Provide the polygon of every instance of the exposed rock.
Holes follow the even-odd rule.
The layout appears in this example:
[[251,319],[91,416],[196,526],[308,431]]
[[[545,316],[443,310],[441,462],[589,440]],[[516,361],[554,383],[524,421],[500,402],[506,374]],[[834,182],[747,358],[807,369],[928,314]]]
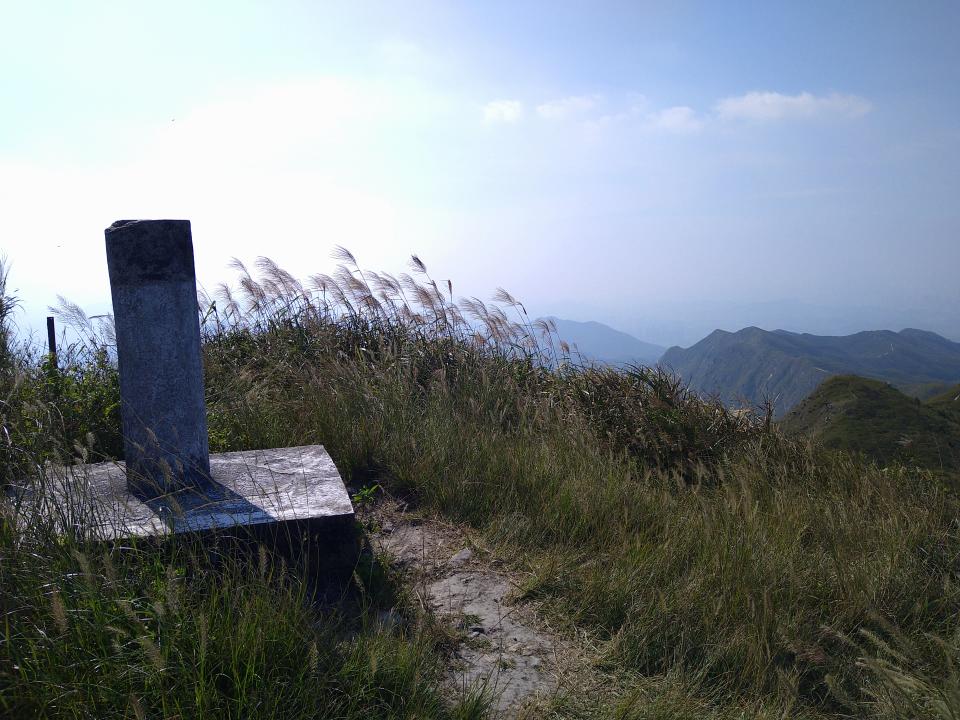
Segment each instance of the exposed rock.
[[447,564],[452,567],[458,567],[469,561],[473,556],[473,549],[466,547],[457,552],[449,559]]

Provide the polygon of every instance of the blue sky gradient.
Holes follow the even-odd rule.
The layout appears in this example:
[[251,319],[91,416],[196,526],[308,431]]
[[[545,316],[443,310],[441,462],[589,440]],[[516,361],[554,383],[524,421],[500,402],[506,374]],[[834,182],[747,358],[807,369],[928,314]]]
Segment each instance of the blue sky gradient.
[[36,327],[59,293],[98,313],[109,307],[102,229],[120,217],[185,217],[192,220],[200,280],[209,287],[229,277],[228,260],[269,255],[299,276],[330,270],[333,245],[344,244],[371,268],[398,271],[412,252],[421,255],[437,278],[453,278],[456,294],[487,297],[500,285],[525,301],[533,313],[605,321],[651,342],[689,344],[716,327],[733,330],[748,324],[824,333],[917,326],[960,338],[960,42],[960,5],[953,3],[354,3],[348,2],[3,3],[0,27],[0,247],[12,263],[12,283],[24,303],[23,325]]

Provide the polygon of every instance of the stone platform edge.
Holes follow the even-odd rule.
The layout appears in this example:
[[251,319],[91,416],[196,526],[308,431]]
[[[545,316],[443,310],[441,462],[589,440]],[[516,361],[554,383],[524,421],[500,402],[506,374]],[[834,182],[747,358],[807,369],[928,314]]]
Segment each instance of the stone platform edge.
[[62,467],[52,474],[57,480],[54,491],[46,494],[41,512],[61,514],[67,523],[74,514],[94,536],[104,540],[224,531],[243,528],[262,532],[273,526],[319,529],[344,527],[353,523],[354,511],[348,494],[336,466],[322,445],[304,446],[210,454],[210,468],[213,481],[199,488],[181,490],[152,499],[145,499],[129,490],[124,462],[110,462]]

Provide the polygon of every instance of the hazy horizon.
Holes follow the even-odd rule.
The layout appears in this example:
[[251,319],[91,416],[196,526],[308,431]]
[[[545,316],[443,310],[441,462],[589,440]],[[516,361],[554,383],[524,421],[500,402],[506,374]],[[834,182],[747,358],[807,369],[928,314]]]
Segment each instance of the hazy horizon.
[[0,193],[4,201],[1,249],[12,265],[11,288],[22,302],[21,325],[36,328],[59,293],[94,313],[110,310],[102,229],[119,218],[186,218],[192,220],[199,279],[207,288],[234,277],[227,263],[267,255],[300,277],[332,269],[334,245],[348,246],[366,268],[402,272],[409,254],[419,254],[437,279],[453,279],[455,295],[489,297],[501,285],[525,303],[531,314],[600,321],[651,343],[688,346],[715,328],[734,330],[747,325],[828,334],[918,326],[960,341],[960,143],[956,4],[765,4],[746,9],[702,3],[606,3],[574,8],[549,3],[464,5],[351,3],[349,7],[289,2],[270,4],[172,2],[155,7],[128,2],[7,6],[0,84],[6,104],[0,119]]

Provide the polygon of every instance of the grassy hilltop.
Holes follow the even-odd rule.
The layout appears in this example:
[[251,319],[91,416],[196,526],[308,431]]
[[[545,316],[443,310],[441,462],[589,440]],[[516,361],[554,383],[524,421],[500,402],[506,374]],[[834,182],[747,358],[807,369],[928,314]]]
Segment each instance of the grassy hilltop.
[[[899,465],[883,467],[782,436],[770,419],[730,413],[719,403],[702,402],[670,375],[647,369],[582,368],[566,364],[548,323],[531,323],[509,293],[498,292],[495,305],[453,299],[453,287],[433,281],[416,258],[413,277],[363,272],[347,252],[335,277],[316,276],[305,286],[267,260],[203,304],[205,373],[212,450],[322,443],[354,486],[382,486],[428,513],[474,527],[525,580],[519,591],[596,658],[590,687],[555,698],[552,718],[699,718],[954,717],[959,713],[960,545],[957,496],[931,474]],[[359,600],[350,611],[311,605],[298,577],[264,551],[251,560],[215,559],[197,547],[94,549],[81,537],[57,538],[37,523],[27,527],[7,502],[0,517],[0,711],[17,717],[485,717],[483,696],[452,697],[440,681],[449,645],[376,560],[356,572]],[[3,351],[1,472],[5,481],[26,477],[42,483],[45,460],[91,459],[117,453],[116,373],[95,339],[57,370],[6,340]],[[376,611],[399,606],[407,621],[390,628],[376,624]]]
[[824,447],[863,453],[884,465],[896,462],[935,470],[960,471],[960,414],[959,387],[924,402],[908,396],[887,383],[853,376],[837,376],[827,380],[787,415],[782,422],[785,432],[815,437]]

